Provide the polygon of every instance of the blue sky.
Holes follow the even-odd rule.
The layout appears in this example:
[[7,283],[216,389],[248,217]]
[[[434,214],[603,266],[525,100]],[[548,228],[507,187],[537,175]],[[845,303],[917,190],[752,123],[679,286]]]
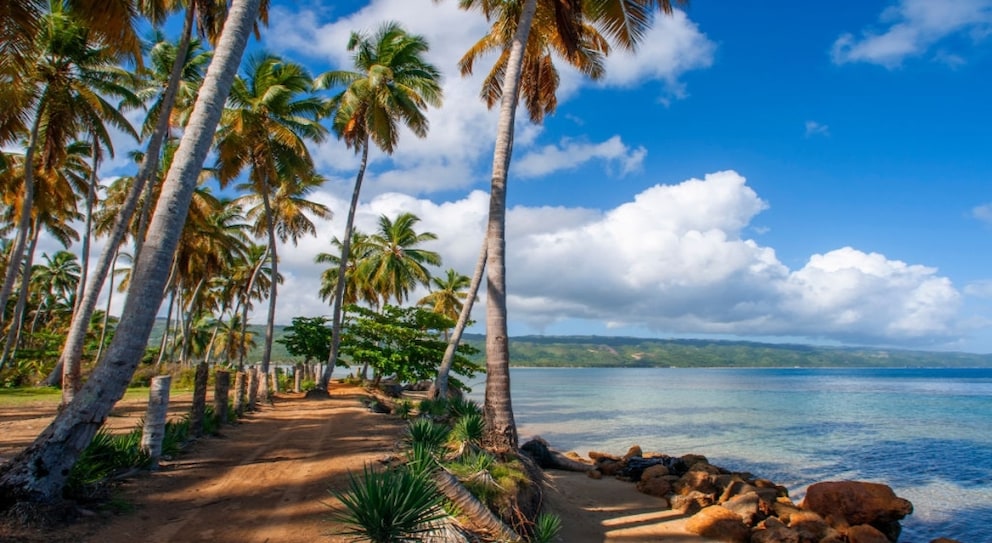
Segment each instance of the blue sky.
[[[805,2],[775,0],[753,3],[698,0],[672,17],[660,17],[636,55],[613,52],[603,81],[590,82],[563,67],[558,112],[539,127],[519,118],[508,192],[508,279],[511,334],[582,334],[726,338],[992,352],[992,259],[988,256],[992,234],[992,109],[985,104],[992,92],[992,0]],[[430,59],[444,72],[445,106],[430,113],[431,135],[420,141],[407,132],[393,157],[373,153],[357,226],[371,232],[379,215],[411,211],[421,217],[421,229],[437,233],[444,264],[470,276],[481,238],[486,211],[496,115],[478,99],[479,77],[491,65],[484,58],[473,78],[460,78],[455,63],[487,27],[480,14],[458,11],[456,0],[376,0],[369,2],[273,2],[270,25],[261,43],[252,44],[305,64],[315,73],[350,66],[345,44],[351,30],[371,30],[385,20],[396,20],[431,43]],[[321,269],[311,261],[342,229],[358,161],[339,141],[313,146],[314,158],[328,181],[315,198],[333,208],[336,218],[319,224],[320,235],[282,252],[287,282],[280,293],[279,320],[330,312],[314,294]],[[485,320],[481,306],[473,317]]]

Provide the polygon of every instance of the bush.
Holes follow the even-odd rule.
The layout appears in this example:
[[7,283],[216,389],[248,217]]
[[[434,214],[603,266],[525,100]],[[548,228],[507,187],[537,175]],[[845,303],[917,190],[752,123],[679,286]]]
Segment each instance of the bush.
[[561,528],[561,519],[557,515],[546,513],[542,513],[536,520],[531,541],[534,543],[552,543],[556,538]]
[[341,534],[369,540],[374,543],[392,543],[402,541],[417,541],[423,535],[433,530],[438,522],[447,516],[441,508],[442,499],[431,481],[425,477],[404,469],[376,472],[366,465],[361,478],[350,475],[349,488],[345,493],[333,492],[343,505],[345,510],[335,515],[336,520],[348,526]]
[[484,421],[481,415],[473,413],[459,418],[452,428],[448,439],[448,443],[457,449],[463,449],[469,446],[477,446],[481,443],[484,432]]
[[393,414],[405,420],[410,418],[412,416],[413,408],[413,404],[408,400],[403,400],[398,402],[394,408]]
[[414,446],[419,444],[431,451],[439,451],[447,441],[450,430],[446,426],[437,423],[429,419],[420,418],[411,422],[408,429],[409,438]]

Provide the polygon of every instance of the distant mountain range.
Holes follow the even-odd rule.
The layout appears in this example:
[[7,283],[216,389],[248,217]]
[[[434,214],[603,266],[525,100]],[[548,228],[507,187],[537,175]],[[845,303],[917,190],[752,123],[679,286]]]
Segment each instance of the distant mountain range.
[[[517,336],[510,339],[511,365],[530,367],[840,367],[992,367],[992,354],[922,351],[861,347],[834,347],[788,344],[776,344],[740,341],[689,339],[660,339],[601,336]],[[261,361],[261,347],[264,342],[264,326],[250,325],[248,329],[254,333],[258,346],[247,356],[250,361]],[[273,347],[272,360],[277,361],[295,360],[277,341]],[[484,351],[484,335],[466,333],[464,341]],[[149,344],[156,345],[161,339],[164,321],[156,322]],[[275,340],[285,336],[285,326],[275,326]],[[482,352],[476,358],[483,360]]]

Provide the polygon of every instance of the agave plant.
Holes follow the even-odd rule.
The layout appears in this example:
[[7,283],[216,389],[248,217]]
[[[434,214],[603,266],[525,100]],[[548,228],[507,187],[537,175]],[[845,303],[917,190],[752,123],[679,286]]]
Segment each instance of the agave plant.
[[343,493],[333,492],[342,503],[345,509],[335,515],[335,519],[347,526],[342,535],[351,536],[377,543],[389,543],[419,541],[428,533],[438,528],[439,521],[447,517],[441,506],[442,498],[428,477],[403,468],[378,472],[365,465],[361,479],[350,474],[349,490]]
[[410,423],[408,430],[410,440],[414,445],[419,444],[432,451],[438,451],[447,442],[450,431],[448,427],[425,418],[418,418]]

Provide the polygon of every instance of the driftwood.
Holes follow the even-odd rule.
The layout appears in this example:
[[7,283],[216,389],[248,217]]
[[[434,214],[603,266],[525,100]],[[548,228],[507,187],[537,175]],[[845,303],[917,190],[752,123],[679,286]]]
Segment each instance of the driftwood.
[[578,461],[571,458],[551,449],[546,441],[539,437],[537,437],[522,445],[521,450],[529,456],[543,469],[557,469],[566,471],[587,472],[595,469],[594,465]]

